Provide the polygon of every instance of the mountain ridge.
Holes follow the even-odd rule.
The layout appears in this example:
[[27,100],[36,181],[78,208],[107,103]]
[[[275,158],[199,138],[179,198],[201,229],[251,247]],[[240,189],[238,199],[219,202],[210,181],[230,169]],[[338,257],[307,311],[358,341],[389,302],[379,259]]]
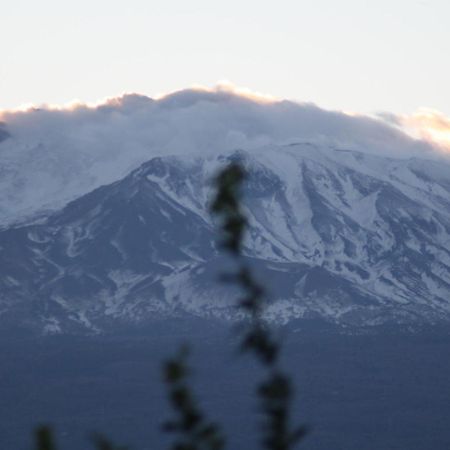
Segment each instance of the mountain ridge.
[[433,323],[450,320],[450,186],[450,179],[442,163],[414,158],[398,159],[321,147],[307,142],[283,146],[267,146],[251,151],[240,150],[202,157],[198,155],[155,157],[116,182],[96,189],[34,224],[14,226],[0,231],[0,263],[5,268],[0,279],[0,324],[12,320],[48,333],[75,332],[101,332],[119,324],[136,324],[183,315],[238,321],[233,300],[238,294],[217,282],[219,275],[230,264],[216,249],[217,236],[208,204],[213,193],[212,180],[218,169],[231,161],[239,161],[249,173],[242,197],[250,225],[245,244],[245,255],[271,289],[266,319],[281,323],[297,320],[312,319],[352,327],[370,327],[387,323]]

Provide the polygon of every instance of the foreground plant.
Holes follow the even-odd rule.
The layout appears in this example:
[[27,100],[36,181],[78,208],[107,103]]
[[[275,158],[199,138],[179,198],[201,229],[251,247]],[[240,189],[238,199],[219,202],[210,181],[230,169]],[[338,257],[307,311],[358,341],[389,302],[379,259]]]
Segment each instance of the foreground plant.
[[[261,445],[268,450],[289,450],[301,441],[308,432],[307,426],[291,426],[291,416],[293,393],[291,378],[280,368],[280,343],[268,325],[264,322],[263,315],[265,307],[265,289],[255,279],[243,256],[243,239],[248,222],[242,210],[240,198],[241,188],[246,176],[241,164],[233,163],[220,172],[216,179],[217,192],[211,208],[213,213],[219,217],[224,238],[221,244],[223,248],[231,254],[236,264],[236,272],[224,275],[224,282],[235,284],[240,287],[244,295],[237,305],[245,313],[247,320],[241,338],[241,349],[254,355],[261,364],[266,373],[263,380],[257,387],[257,394],[260,400],[260,406],[263,416]],[[166,381],[169,387],[170,397],[173,407],[181,416],[169,431],[176,432],[181,440],[173,446],[173,450],[221,449],[224,441],[217,425],[210,426],[210,440],[204,440],[199,433],[193,434],[194,423],[201,429],[206,426],[202,415],[194,406],[193,395],[186,382],[185,354],[181,354],[165,366]],[[178,387],[183,393],[183,407],[179,398],[174,402],[174,391],[181,379],[183,384]],[[172,371],[172,378],[168,377],[170,366]]]
[[[263,380],[257,386],[256,392],[259,399],[263,420],[261,427],[261,443],[263,448],[269,450],[290,450],[304,438],[309,430],[304,426],[292,426],[291,421],[293,390],[291,378],[282,370],[280,362],[281,345],[274,332],[264,320],[265,302],[265,289],[255,278],[243,255],[243,239],[248,223],[242,208],[240,197],[241,188],[246,176],[241,165],[233,163],[220,172],[216,179],[217,192],[211,208],[213,213],[221,220],[221,229],[224,235],[221,246],[232,255],[237,269],[232,273],[224,274],[224,282],[236,284],[244,294],[237,307],[247,316],[241,334],[240,349],[251,354],[260,362],[264,373]],[[187,347],[182,347],[178,354],[166,361],[163,366],[163,378],[168,390],[168,398],[174,413],[174,418],[167,421],[163,426],[164,431],[174,435],[172,450],[222,450],[225,446],[225,438],[219,425],[209,420],[201,409],[188,382],[190,371],[187,361],[188,353]],[[45,426],[37,429],[35,438],[36,450],[56,450],[51,429]],[[115,447],[107,438],[95,436],[93,442],[97,450],[125,450],[124,447]]]

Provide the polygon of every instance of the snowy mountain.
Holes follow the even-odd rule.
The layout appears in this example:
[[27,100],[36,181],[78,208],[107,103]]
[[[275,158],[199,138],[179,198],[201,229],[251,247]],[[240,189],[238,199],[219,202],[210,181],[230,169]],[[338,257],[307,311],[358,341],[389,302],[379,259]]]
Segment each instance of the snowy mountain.
[[450,165],[444,160],[380,155],[311,142],[300,142],[287,145],[269,144],[250,149],[201,154],[195,153],[153,157],[120,179],[95,189],[50,213],[42,209],[37,218],[5,225],[0,233],[0,326],[4,328],[12,325],[52,332],[81,331],[99,331],[115,326],[147,323],[160,318],[189,315],[234,320],[237,315],[234,305],[238,294],[216,280],[229,263],[217,248],[216,228],[209,212],[209,202],[213,193],[211,182],[218,169],[232,160],[239,160],[249,173],[244,192],[244,203],[251,227],[246,239],[246,256],[270,291],[267,318],[280,323],[304,319],[318,319],[345,326],[371,326],[392,323],[411,324],[450,321]]

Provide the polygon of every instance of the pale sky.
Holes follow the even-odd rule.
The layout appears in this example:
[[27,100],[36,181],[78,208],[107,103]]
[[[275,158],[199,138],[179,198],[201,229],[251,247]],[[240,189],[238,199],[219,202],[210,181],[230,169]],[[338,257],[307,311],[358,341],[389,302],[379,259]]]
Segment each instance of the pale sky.
[[213,0],[75,0],[4,0],[1,5],[0,22],[0,109],[10,109],[25,104],[62,104],[75,100],[93,102],[127,92],[136,92],[152,96],[196,85],[213,86],[220,80],[229,80],[236,85],[283,98],[313,102],[325,108],[359,112],[389,111],[399,114],[409,114],[421,107],[432,108],[450,116],[450,0],[271,0],[231,0],[218,2]]

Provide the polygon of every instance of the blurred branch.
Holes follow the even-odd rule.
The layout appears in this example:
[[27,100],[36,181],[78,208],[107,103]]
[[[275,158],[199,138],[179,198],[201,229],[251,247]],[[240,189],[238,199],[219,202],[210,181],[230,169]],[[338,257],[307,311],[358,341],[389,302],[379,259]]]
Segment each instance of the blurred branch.
[[52,432],[50,427],[46,426],[39,426],[35,431],[35,436],[36,450],[56,450],[56,446],[55,446]]
[[221,219],[221,228],[225,237],[221,245],[235,258],[237,265],[237,271],[233,274],[227,274],[226,282],[234,283],[242,289],[244,296],[238,306],[249,315],[248,325],[242,336],[241,349],[253,353],[267,371],[266,380],[260,383],[257,390],[261,403],[261,409],[265,418],[262,427],[262,441],[263,447],[269,450],[288,450],[303,439],[308,431],[306,426],[292,427],[290,423],[291,408],[293,397],[293,392],[291,380],[279,367],[280,344],[274,335],[273,331],[263,319],[265,304],[265,288],[256,281],[251,270],[242,258],[244,233],[248,223],[241,206],[241,193],[242,185],[246,178],[246,174],[243,167],[237,163],[233,163],[220,172],[216,179],[217,193],[212,205],[212,211]]
[[173,450],[222,450],[224,446],[224,440],[218,425],[208,421],[200,410],[194,397],[192,391],[187,382],[190,371],[187,365],[187,359],[189,351],[187,347],[182,347],[176,356],[166,361],[163,368],[164,381],[168,387],[168,396],[176,417],[163,424],[163,430],[169,433],[175,434],[177,437],[172,447]]

